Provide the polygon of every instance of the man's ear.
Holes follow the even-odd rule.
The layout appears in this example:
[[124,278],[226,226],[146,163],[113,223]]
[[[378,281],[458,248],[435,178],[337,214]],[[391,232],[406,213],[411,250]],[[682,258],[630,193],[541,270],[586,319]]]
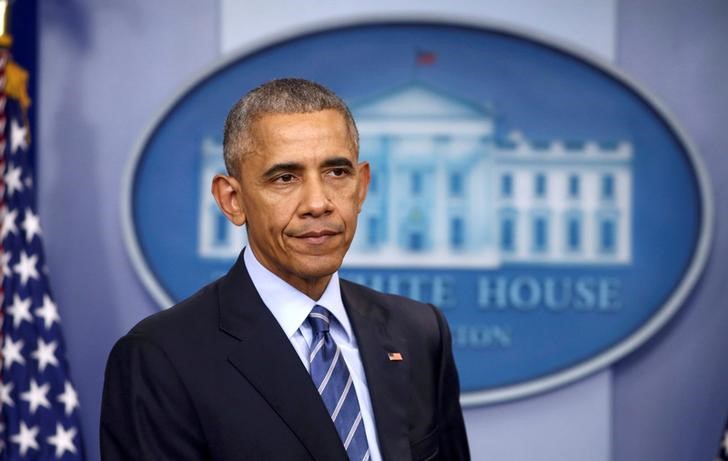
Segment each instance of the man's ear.
[[368,162],[362,162],[357,165],[358,170],[359,181],[357,195],[358,193],[358,206],[357,213],[361,212],[361,210],[367,194],[371,177],[370,166]]
[[229,221],[237,226],[241,226],[246,223],[246,218],[242,203],[241,189],[239,181],[233,177],[219,174],[212,179],[211,191],[220,209]]

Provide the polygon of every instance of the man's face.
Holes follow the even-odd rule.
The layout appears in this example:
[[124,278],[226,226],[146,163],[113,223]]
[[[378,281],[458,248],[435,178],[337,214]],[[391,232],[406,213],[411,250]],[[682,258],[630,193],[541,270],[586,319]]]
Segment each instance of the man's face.
[[329,276],[339,268],[354,236],[358,214],[365,198],[369,180],[369,167],[367,163],[358,164],[356,148],[351,144],[344,116],[333,110],[324,110],[319,112],[300,114],[268,114],[255,122],[252,131],[255,140],[253,152],[244,154],[240,162],[240,187],[239,202],[246,221],[250,247],[263,265],[293,286],[317,299],[328,282]]

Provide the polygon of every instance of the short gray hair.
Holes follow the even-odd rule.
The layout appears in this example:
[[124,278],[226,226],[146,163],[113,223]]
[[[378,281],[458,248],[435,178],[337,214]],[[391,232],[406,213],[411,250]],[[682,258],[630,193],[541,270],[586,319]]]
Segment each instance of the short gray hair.
[[223,149],[225,165],[229,175],[238,176],[241,156],[254,149],[254,139],[251,133],[251,129],[255,121],[268,114],[286,114],[309,113],[330,109],[339,112],[345,119],[352,145],[358,155],[359,140],[357,127],[349,109],[341,98],[324,86],[308,80],[297,78],[284,78],[270,81],[252,90],[242,97],[229,111],[224,128]]

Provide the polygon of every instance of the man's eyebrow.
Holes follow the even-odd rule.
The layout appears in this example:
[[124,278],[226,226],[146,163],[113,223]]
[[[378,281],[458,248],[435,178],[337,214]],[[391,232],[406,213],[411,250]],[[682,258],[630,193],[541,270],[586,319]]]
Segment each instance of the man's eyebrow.
[[344,167],[353,168],[353,164],[349,158],[343,157],[337,157],[333,158],[327,159],[322,162],[321,166],[326,167]]
[[305,168],[302,164],[294,162],[289,162],[285,163],[281,163],[275,164],[269,168],[263,173],[263,177],[271,177],[279,173],[286,172],[297,172],[301,171]]
[[[264,172],[262,176],[266,178],[269,178],[283,172],[300,172],[306,168],[303,164],[296,162],[286,162],[282,163],[278,163],[273,165]],[[335,157],[324,160],[321,164],[322,167],[342,167],[353,168],[353,164],[350,159],[343,157]]]

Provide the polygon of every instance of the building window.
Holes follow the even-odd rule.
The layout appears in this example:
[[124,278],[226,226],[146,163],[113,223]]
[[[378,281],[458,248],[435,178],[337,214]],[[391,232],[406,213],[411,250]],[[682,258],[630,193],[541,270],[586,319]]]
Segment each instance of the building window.
[[575,174],[570,176],[568,182],[568,194],[569,198],[578,198],[580,194],[580,178]]
[[510,173],[506,173],[501,176],[501,197],[512,197],[513,193],[513,177]]
[[546,195],[546,178],[544,174],[540,173],[535,176],[535,180],[534,187],[535,196],[541,198]]
[[602,176],[601,187],[601,195],[602,199],[606,200],[610,200],[614,198],[615,193],[614,186],[615,186],[614,181],[614,176],[610,174]]
[[417,251],[422,250],[424,246],[423,237],[422,232],[410,232],[408,244],[409,249],[413,251]]
[[450,195],[454,197],[459,197],[463,196],[463,179],[462,174],[458,173],[451,173],[449,179],[449,187]]
[[616,223],[614,218],[610,217],[604,217],[600,219],[599,230],[599,248],[600,252],[610,254],[616,251],[617,236],[616,235]]
[[451,220],[450,231],[450,239],[452,247],[458,249],[463,247],[464,241],[464,223],[462,218],[456,217]]
[[412,172],[410,178],[411,178],[410,183],[410,189],[412,194],[417,195],[421,194],[422,188],[422,174],[419,172]]
[[379,220],[377,216],[373,216],[368,218],[367,233],[367,241],[370,246],[375,246],[379,241]]
[[542,252],[546,251],[547,247],[548,239],[548,222],[545,216],[538,215],[533,218],[532,240],[533,242],[533,250],[536,252]]
[[582,235],[581,222],[581,216],[577,213],[572,213],[566,216],[566,239],[567,249],[572,252],[577,251],[581,248]]
[[515,214],[511,213],[501,214],[500,225],[500,248],[505,252],[511,252],[515,251],[516,243],[516,225]]

